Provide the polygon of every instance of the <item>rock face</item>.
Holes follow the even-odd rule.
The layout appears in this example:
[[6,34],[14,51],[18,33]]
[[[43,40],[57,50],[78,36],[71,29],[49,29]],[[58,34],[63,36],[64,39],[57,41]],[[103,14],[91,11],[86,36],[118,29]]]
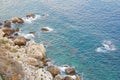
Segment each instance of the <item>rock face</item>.
[[76,76],[76,80],[82,80],[77,74]]
[[0,21],[0,26],[3,25],[2,21],[1,23]]
[[46,57],[46,53],[45,55],[46,51],[46,50],[43,44],[37,44],[33,42],[30,42],[27,49],[27,53],[28,55],[40,60],[41,60]]
[[16,23],[23,24],[24,22],[24,20],[23,19],[18,17],[14,17],[13,19],[12,17],[12,23]]
[[49,66],[47,69],[53,76],[54,77],[59,74],[60,74],[60,71],[57,66]]
[[68,67],[69,68],[66,68],[65,72],[67,73],[65,74],[71,75],[75,75],[76,73],[74,68]]
[[11,28],[11,22],[9,20],[5,20],[7,21],[4,21],[4,27]]
[[22,36],[17,36],[15,40],[14,41],[15,45],[21,46],[25,46],[26,44],[26,39]]
[[27,14],[26,17],[28,18],[33,17],[31,18],[35,18],[35,14],[30,13],[32,14]]

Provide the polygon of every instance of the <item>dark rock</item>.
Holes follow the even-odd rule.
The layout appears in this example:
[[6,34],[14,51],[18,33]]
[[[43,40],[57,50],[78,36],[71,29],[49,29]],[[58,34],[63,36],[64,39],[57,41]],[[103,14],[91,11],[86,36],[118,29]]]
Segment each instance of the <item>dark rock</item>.
[[59,71],[58,67],[53,65],[54,66],[48,66],[47,70],[54,76],[52,77],[54,77],[59,74],[60,74],[60,69]]
[[68,76],[67,76],[63,79],[66,80],[73,80],[72,77]]
[[4,21],[4,27],[11,28],[11,22],[9,20],[5,20],[7,21]]
[[31,18],[35,18],[35,14],[30,13],[32,14],[27,14],[26,17],[28,18],[33,17]]
[[70,67],[69,67],[65,70],[66,74],[71,75],[75,75],[76,73],[75,69]]
[[17,29],[14,31],[19,32],[19,28],[15,28]]
[[23,24],[24,22],[24,20],[23,19],[18,17],[14,17],[13,19],[12,17],[12,23],[16,23]]
[[17,36],[15,40],[14,41],[15,45],[24,46],[26,45],[26,38],[22,36]]
[[41,31],[49,31],[49,29],[45,27],[41,28]]

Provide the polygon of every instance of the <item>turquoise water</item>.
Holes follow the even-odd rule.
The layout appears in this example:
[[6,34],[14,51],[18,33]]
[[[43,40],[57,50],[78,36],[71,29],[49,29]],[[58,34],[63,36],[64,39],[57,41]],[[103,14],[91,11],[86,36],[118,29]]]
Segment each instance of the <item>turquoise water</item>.
[[[54,58],[55,64],[59,65],[68,64],[75,67],[80,75],[82,72],[84,75],[84,80],[120,80],[120,67],[119,69],[120,63],[120,1],[118,0],[83,0],[51,0],[1,0],[0,5],[0,21],[3,21],[12,17],[17,16],[24,17],[26,13],[27,14],[30,13],[34,13],[38,15],[43,15],[41,14],[50,15],[46,17],[48,18],[41,18],[36,20],[31,23],[27,23],[22,25],[15,25],[13,26],[21,28],[21,32],[25,33],[29,33],[31,31],[35,31],[36,33],[34,40],[38,43],[42,43],[46,45],[48,58],[49,57]],[[41,32],[39,28],[47,26],[54,29],[53,31],[46,33]],[[109,43],[106,45],[104,45],[104,41],[105,42]],[[112,48],[108,45],[112,45],[110,44],[114,45]]]

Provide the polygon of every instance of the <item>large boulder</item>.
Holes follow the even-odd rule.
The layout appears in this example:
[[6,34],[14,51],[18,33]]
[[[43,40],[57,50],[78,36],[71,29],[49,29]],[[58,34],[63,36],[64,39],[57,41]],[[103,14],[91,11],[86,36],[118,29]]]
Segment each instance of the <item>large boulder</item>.
[[69,67],[65,69],[66,74],[71,75],[75,75],[76,73],[75,69],[71,67]]
[[46,57],[46,50],[43,44],[37,44],[33,42],[30,41],[28,44],[27,51],[26,49],[28,56],[29,56],[33,57],[37,59],[41,60]]
[[32,18],[30,17],[35,18],[35,14],[29,13],[31,14],[27,14],[26,17],[28,18]]
[[60,74],[60,71],[58,67],[53,65],[54,66],[48,66],[47,70],[54,76],[52,77],[54,77],[59,74]]
[[14,17],[13,19],[12,17],[12,23],[16,23],[23,24],[24,22],[24,20],[23,19],[18,17]]
[[5,33],[4,36],[9,36],[15,32],[15,30],[10,28],[2,28],[2,31]]
[[9,20],[5,20],[7,21],[4,21],[4,27],[11,28],[11,22]]
[[21,36],[17,36],[15,40],[14,41],[15,45],[21,46],[25,46],[26,45],[26,41],[25,37]]

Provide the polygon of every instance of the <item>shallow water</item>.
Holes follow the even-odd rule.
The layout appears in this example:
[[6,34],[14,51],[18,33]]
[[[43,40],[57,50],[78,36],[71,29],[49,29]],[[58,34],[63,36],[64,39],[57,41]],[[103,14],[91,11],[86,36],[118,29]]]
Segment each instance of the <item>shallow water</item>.
[[[25,14],[32,13],[34,13],[38,15],[46,15],[46,16],[38,18],[38,19],[32,21],[32,22],[21,25],[14,25],[14,27],[18,27],[21,28],[21,32],[25,34],[27,34],[32,31],[33,33],[35,30],[36,34],[34,40],[39,43],[44,43],[42,44],[46,45],[48,58],[49,57],[50,57],[54,59],[55,63],[59,65],[68,64],[75,67],[80,75],[82,72],[84,75],[84,80],[120,80],[120,67],[119,69],[120,63],[120,1],[118,0],[83,0],[51,0],[28,0],[30,1],[24,0],[1,0],[0,5],[0,21],[3,21],[12,17],[16,16],[25,17]],[[115,46],[115,50],[110,50],[106,52],[96,52],[96,49],[102,46],[103,41],[110,41]],[[43,27],[49,27],[53,29],[53,31],[45,33],[39,30]]]

